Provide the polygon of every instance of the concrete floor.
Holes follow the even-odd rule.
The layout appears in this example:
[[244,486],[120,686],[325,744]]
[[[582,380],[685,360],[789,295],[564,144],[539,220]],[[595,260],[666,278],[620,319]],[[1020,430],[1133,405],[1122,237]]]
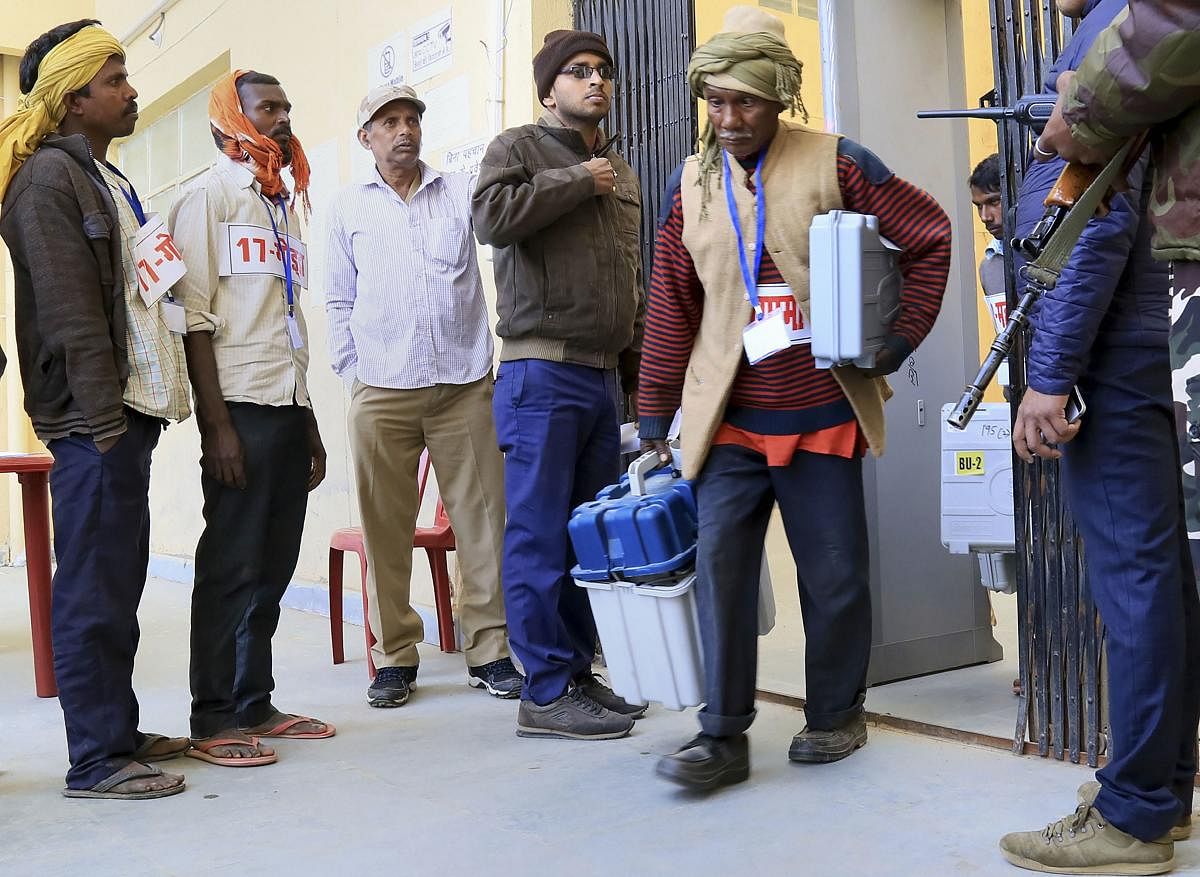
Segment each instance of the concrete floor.
[[[493,700],[464,686],[462,657],[426,649],[418,689],[407,707],[393,711],[370,710],[363,699],[366,677],[359,628],[347,628],[350,663],[330,666],[326,618],[286,610],[276,640],[277,703],[287,710],[309,712],[339,725],[332,740],[283,742],[278,765],[255,769],[222,769],[184,758],[167,766],[187,774],[189,789],[177,797],[150,802],[70,801],[58,795],[66,760],[58,703],[34,698],[23,570],[0,568],[0,875],[205,875],[366,873],[525,874],[872,875],[1016,875],[997,853],[996,840],[1006,829],[1039,827],[1071,810],[1075,787],[1090,776],[1083,768],[874,729],[867,747],[844,763],[804,768],[786,762],[786,747],[803,720],[794,710],[764,703],[753,731],[753,780],[703,800],[676,792],[653,777],[653,761],[693,733],[694,717],[654,708],[627,740],[595,743],[522,740],[513,735],[515,704]],[[140,611],[143,634],[136,679],[145,729],[177,734],[186,732],[188,592],[184,585],[153,580]],[[1177,847],[1180,872],[1200,873],[1199,841]]]
[[[1003,649],[1004,660],[874,686],[868,690],[867,703],[871,711],[949,728],[1008,739],[1014,734],[1017,715],[1017,703],[1012,693],[1012,682],[1019,674],[1016,598],[1012,595],[994,594],[991,601],[998,621],[992,634]],[[777,621],[775,629],[760,640],[758,686],[763,690],[796,697],[805,695],[804,655],[805,635],[791,570],[782,569],[774,574]]]

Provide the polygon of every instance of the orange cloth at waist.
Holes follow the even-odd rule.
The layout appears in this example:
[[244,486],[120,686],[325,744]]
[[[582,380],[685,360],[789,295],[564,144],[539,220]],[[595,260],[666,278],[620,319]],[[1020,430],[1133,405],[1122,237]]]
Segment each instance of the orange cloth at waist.
[[868,444],[856,418],[841,424],[809,433],[790,435],[764,435],[743,430],[723,422],[715,434],[712,444],[738,445],[755,451],[766,457],[768,466],[788,466],[797,451],[831,455],[848,458],[865,455]]

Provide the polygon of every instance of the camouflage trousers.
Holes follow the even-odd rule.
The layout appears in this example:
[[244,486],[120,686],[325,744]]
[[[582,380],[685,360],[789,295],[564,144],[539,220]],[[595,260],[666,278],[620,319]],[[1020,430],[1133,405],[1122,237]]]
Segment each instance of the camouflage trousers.
[[1200,262],[1174,262],[1171,266],[1171,322],[1170,347],[1174,409],[1181,460],[1186,521],[1189,540],[1200,540]]

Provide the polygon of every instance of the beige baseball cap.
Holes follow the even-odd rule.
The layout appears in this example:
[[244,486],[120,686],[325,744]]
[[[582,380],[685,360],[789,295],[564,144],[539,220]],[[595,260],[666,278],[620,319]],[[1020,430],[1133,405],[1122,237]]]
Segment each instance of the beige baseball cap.
[[402,100],[410,102],[416,106],[421,114],[425,113],[426,107],[425,103],[419,99],[416,92],[410,85],[382,85],[371,90],[362,100],[358,109],[357,118],[360,128],[365,126],[379,110],[389,103],[398,100]]

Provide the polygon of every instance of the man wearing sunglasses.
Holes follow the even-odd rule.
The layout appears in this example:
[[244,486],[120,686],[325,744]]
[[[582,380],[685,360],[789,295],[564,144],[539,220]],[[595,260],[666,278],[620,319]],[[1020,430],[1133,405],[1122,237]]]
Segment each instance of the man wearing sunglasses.
[[472,204],[475,231],[481,243],[493,245],[501,351],[493,404],[499,444],[504,453],[507,514],[502,574],[511,648],[526,670],[517,734],[603,740],[625,736],[645,708],[626,703],[591,673],[597,634],[585,591],[574,586],[568,573],[574,562],[565,527],[571,510],[619,476],[619,418],[621,393],[636,388],[644,303],[640,240],[641,196],[636,178],[598,126],[610,108],[614,74],[612,57],[602,37],[590,32],[563,30],[549,33],[533,64],[539,98],[546,110],[537,123],[506,130],[488,145]]

